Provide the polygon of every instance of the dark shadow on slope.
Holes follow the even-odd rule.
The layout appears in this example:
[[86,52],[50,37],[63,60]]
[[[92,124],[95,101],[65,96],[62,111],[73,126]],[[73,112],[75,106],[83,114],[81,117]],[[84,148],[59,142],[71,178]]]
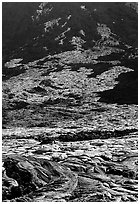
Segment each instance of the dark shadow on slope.
[[20,67],[9,68],[3,67],[2,70],[2,75],[3,73],[2,79],[3,81],[6,80],[10,79],[11,77],[16,76],[20,74],[25,73],[26,69],[24,67],[20,66]]
[[124,104],[138,104],[138,75],[137,71],[132,71],[134,72],[125,73],[121,74],[118,78],[119,83],[118,83],[114,89],[101,92],[100,95],[101,98],[100,98],[99,102],[113,103]]
[[109,70],[112,66],[110,64],[106,63],[99,63],[94,65],[93,66],[93,74],[92,72],[89,76],[88,74],[88,78],[96,77],[98,75],[102,74],[104,72]]
[[88,78],[96,77],[98,75],[102,74],[104,72],[109,70],[113,65],[112,65],[107,62],[108,63],[104,62],[100,62],[96,64],[90,63],[83,63],[69,64],[70,67],[71,65],[71,71],[80,71],[79,69],[83,67],[87,69],[92,69],[93,71],[94,72],[90,72],[92,73],[88,75]]
[[118,78],[117,77],[118,84],[116,85],[114,89],[108,90],[99,93],[101,98],[100,98],[99,102],[113,103],[124,104],[138,104],[138,64],[137,51],[134,49],[128,49],[127,52],[126,51],[123,57],[122,55],[121,62],[121,66],[124,66],[129,68],[133,70],[133,71],[125,73],[120,74]]

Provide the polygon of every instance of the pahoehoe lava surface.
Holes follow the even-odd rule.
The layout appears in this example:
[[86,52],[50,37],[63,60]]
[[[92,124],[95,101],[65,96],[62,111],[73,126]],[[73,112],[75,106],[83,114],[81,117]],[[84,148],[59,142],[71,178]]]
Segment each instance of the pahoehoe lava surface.
[[138,24],[137,3],[117,2],[55,2],[41,3],[5,2],[2,6],[3,11],[2,18],[3,49],[2,88],[3,92],[2,113],[2,124],[3,128],[2,141],[2,198],[4,202],[51,202],[55,201],[70,202],[134,202],[138,201],[138,93]]

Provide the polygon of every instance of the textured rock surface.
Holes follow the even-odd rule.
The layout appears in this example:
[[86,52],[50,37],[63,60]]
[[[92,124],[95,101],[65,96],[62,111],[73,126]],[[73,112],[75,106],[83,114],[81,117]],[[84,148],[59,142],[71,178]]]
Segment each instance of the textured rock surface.
[[[137,133],[133,133],[122,138],[102,139],[91,140],[72,142],[61,142],[57,141],[52,144],[42,144],[35,140],[31,139],[7,139],[3,140],[3,175],[5,175],[3,179],[3,199],[13,199],[13,201],[82,201],[80,202],[91,201],[93,202],[98,201],[137,201],[138,179],[138,169]],[[19,198],[15,198],[15,192],[18,192]]]
[[2,191],[3,201],[19,202],[42,201],[47,202],[51,201],[94,202],[98,201],[109,202],[127,202],[138,201],[138,104],[138,61],[137,38],[138,34],[137,27],[137,3],[109,3],[105,2],[87,3],[59,3],[3,3],[3,122],[3,135],[2,140],[3,144]]

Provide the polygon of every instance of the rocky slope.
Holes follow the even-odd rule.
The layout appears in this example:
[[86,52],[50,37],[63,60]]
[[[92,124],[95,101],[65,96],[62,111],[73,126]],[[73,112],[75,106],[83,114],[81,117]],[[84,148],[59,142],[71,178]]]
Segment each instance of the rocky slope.
[[[56,3],[3,3],[3,201],[10,201],[93,201],[137,201],[137,140],[138,98],[137,25],[137,15],[136,4],[122,3]],[[11,18],[15,12],[15,17]]]
[[[70,50],[77,45],[70,42],[73,40],[78,42],[81,38],[82,45],[84,48],[90,48],[94,45],[96,40],[100,39],[97,29],[97,24],[106,24],[116,36],[117,40],[119,38],[124,42],[137,48],[137,13],[132,9],[137,7],[137,3],[112,3],[106,2],[101,4],[96,2],[92,3],[88,2],[78,3],[75,2],[59,3],[52,2],[39,4],[39,3],[22,3],[3,3],[3,60],[8,61],[8,57],[12,56],[11,52],[19,57],[20,56],[26,55],[26,58],[34,58],[36,59],[47,54],[50,52],[56,52]],[[77,37],[77,40],[75,39],[73,37]]]

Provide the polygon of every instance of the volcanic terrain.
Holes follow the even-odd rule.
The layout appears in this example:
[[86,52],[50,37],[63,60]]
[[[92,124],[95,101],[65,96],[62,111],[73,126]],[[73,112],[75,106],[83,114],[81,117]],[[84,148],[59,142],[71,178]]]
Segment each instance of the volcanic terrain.
[[2,184],[3,201],[38,202],[60,201],[69,202],[94,202],[98,201],[109,202],[130,202],[138,200],[138,100],[138,52],[137,43],[138,39],[137,17],[137,3],[79,2],[22,3],[3,3],[3,26],[3,74],[2,78],[3,100],[2,105],[3,109],[2,116],[3,133],[2,137],[3,147],[3,162],[2,173],[3,177]]

